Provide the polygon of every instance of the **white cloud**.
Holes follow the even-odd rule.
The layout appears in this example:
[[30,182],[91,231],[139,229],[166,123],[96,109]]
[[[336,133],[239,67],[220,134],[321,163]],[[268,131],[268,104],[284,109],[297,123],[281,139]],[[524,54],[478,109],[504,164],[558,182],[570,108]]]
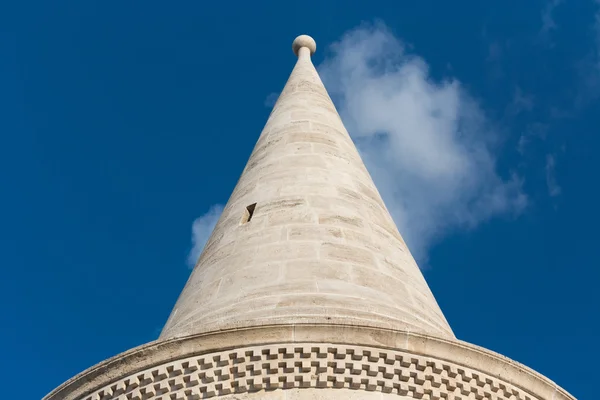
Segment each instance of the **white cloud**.
[[264,103],[265,107],[269,108],[273,108],[275,105],[275,104],[279,97],[280,93],[278,92],[271,92],[266,98]]
[[553,155],[548,154],[546,158],[546,165],[545,169],[546,173],[546,181],[548,189],[548,192],[551,197],[555,197],[561,194],[562,189],[558,184],[555,177],[555,173],[556,161]]
[[505,179],[497,173],[492,147],[498,137],[475,100],[454,79],[438,82],[429,76],[428,65],[422,58],[407,53],[404,45],[382,23],[374,26],[365,26],[350,32],[331,47],[331,54],[318,69],[331,95],[335,99],[343,119],[399,228],[417,258],[424,259],[428,248],[436,241],[456,229],[472,228],[494,216],[520,212],[528,202],[517,176]]
[[545,141],[550,127],[548,124],[538,122],[534,122],[527,125],[524,132],[521,135],[517,147],[518,152],[522,155],[525,155],[527,148],[532,141]]
[[591,48],[583,58],[576,65],[580,80],[578,90],[574,100],[574,107],[575,111],[580,111],[599,98],[600,94],[600,0],[595,0],[596,10],[593,16],[593,23],[590,29],[593,36],[593,42]]
[[196,263],[218,220],[223,210],[223,205],[213,205],[205,214],[194,221],[192,227],[192,248],[188,256],[187,262],[191,269]]
[[555,30],[557,27],[554,18],[553,14],[555,10],[562,2],[562,0],[552,0],[547,3],[545,8],[543,9],[541,18],[542,20],[542,26],[540,31],[540,35],[544,36],[548,35],[550,31]]
[[512,117],[514,117],[520,114],[525,112],[529,112],[533,109],[534,105],[533,96],[529,94],[524,92],[518,85],[515,89],[511,103],[507,106],[507,114]]
[[600,0],[596,0],[595,3],[597,7],[596,12],[594,16],[594,23],[593,28],[595,39],[595,48],[592,53],[593,53],[593,61],[596,71],[600,71]]

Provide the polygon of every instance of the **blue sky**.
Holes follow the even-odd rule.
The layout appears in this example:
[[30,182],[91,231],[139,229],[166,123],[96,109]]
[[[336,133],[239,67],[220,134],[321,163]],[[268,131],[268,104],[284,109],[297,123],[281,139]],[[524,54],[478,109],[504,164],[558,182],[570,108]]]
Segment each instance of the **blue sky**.
[[[3,397],[38,398],[78,372],[110,356],[156,338],[188,276],[194,220],[196,247],[201,245],[220,206],[226,202],[295,61],[290,42],[303,32],[315,37],[319,49],[313,58],[399,227],[414,252],[437,299],[457,337],[504,354],[543,373],[582,400],[595,396],[600,306],[596,284],[600,281],[598,239],[600,192],[597,185],[600,109],[600,3],[592,0],[486,1],[370,1],[310,2],[209,3],[193,1],[167,2],[32,1],[4,2],[0,7],[0,251],[2,267],[0,283],[2,374],[12,382],[3,389]],[[36,370],[36,381],[25,372]]]

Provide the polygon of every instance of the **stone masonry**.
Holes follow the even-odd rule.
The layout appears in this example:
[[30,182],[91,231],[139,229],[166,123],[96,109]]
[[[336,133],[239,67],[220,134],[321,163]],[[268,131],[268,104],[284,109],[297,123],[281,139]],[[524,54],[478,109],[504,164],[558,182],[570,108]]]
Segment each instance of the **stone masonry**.
[[195,400],[208,398],[292,400],[364,399],[487,400],[574,400],[570,394],[549,379],[512,360],[456,338],[395,225],[310,59],[317,47],[313,39],[303,34],[292,43],[297,62],[262,132],[246,166],[224,210],[158,339],[99,363],[66,382],[47,395],[45,400]]
[[[311,61],[309,47],[298,49],[298,61],[274,108],[242,174],[208,242],[161,335],[165,338],[249,325],[293,322],[346,323],[408,330],[446,337],[454,336],[411,254],[399,233]],[[248,205],[255,207],[250,221],[245,223]]]

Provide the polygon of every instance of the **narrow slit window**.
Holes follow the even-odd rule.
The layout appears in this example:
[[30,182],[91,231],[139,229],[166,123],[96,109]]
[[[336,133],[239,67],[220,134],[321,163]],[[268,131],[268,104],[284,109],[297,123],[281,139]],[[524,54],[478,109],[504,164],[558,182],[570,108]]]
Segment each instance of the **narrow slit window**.
[[244,224],[248,222],[252,219],[256,205],[256,203],[254,203],[246,207],[242,221],[242,224]]

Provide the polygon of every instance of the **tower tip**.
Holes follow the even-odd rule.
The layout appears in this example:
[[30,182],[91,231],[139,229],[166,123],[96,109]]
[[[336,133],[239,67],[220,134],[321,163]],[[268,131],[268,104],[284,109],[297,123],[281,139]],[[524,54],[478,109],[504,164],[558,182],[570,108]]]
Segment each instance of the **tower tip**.
[[309,49],[312,56],[316,51],[316,44],[315,40],[311,37],[307,35],[300,35],[294,39],[292,47],[294,52],[297,57],[301,48],[305,47]]

